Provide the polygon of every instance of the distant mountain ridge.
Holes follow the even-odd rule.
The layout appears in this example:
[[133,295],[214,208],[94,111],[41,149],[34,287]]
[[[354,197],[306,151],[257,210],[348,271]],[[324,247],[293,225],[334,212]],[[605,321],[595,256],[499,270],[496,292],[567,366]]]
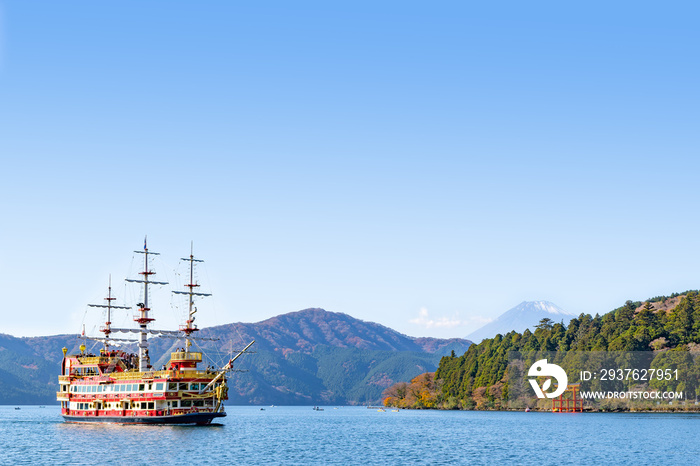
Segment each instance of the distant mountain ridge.
[[[255,352],[239,358],[237,368],[247,371],[232,373],[229,379],[231,404],[355,404],[379,402],[383,389],[399,381],[407,381],[418,374],[436,369],[441,357],[452,353],[463,354],[471,343],[467,340],[410,337],[377,323],[363,321],[344,314],[313,308],[281,315],[256,323],[237,323],[204,328],[197,332],[199,336],[220,339],[216,342],[206,341],[198,342],[205,353],[205,365],[220,365],[235,350],[255,339],[256,343],[250,350]],[[0,404],[54,404],[57,387],[57,378],[64,345],[72,353],[80,343],[76,335],[64,335],[19,338],[0,334]],[[167,361],[169,352],[182,345],[181,341],[157,338],[149,338],[153,367],[159,367]],[[93,353],[101,345],[88,342],[94,345]]]
[[342,348],[356,348],[362,350],[398,351],[428,352],[432,353],[441,352],[444,348],[449,348],[447,352],[464,344],[464,339],[442,339],[426,337],[410,337],[378,323],[363,321],[342,313],[331,312],[318,308],[311,308],[281,315],[256,323],[237,323],[203,329],[200,333],[203,337],[209,333],[224,334],[233,331],[238,335],[257,340],[257,348],[287,353],[293,351],[311,353],[318,344]]
[[505,335],[507,333],[514,330],[518,332],[522,332],[529,328],[531,332],[541,319],[545,318],[549,318],[556,322],[563,320],[567,322],[572,318],[577,316],[564,310],[555,304],[547,301],[534,301],[528,302],[524,301],[501,315],[495,320],[485,325],[467,336],[466,338],[476,343],[488,338],[492,338],[497,334]]

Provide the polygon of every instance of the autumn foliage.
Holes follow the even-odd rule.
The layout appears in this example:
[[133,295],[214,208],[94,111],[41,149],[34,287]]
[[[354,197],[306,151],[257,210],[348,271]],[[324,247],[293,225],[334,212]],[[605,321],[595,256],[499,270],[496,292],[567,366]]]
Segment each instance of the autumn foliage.
[[419,375],[412,379],[410,383],[402,382],[396,384],[386,389],[383,393],[384,398],[383,402],[385,406],[392,407],[404,408],[425,409],[436,408],[440,388],[436,382],[434,377],[435,373],[432,372]]

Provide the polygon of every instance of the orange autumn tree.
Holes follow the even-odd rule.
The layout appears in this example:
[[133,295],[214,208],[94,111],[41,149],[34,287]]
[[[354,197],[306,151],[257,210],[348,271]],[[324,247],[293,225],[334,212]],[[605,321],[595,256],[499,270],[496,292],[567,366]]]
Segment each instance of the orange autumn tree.
[[421,374],[412,379],[410,383],[400,382],[386,389],[383,393],[384,398],[383,402],[385,406],[390,407],[424,409],[436,408],[438,398],[439,388],[434,378],[435,372]]

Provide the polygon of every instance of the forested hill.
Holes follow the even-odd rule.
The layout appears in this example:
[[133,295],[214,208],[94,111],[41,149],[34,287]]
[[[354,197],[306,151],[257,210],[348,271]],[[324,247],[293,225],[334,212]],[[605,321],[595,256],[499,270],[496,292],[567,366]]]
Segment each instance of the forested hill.
[[463,339],[443,339],[424,337],[410,337],[378,323],[360,320],[346,314],[327,311],[319,308],[312,308],[277,316],[257,323],[240,323],[211,327],[200,332],[202,336],[216,336],[225,340],[243,343],[255,339],[257,349],[286,353],[297,351],[310,353],[319,345],[344,348],[355,348],[361,350],[424,352],[447,354],[453,349],[466,348],[471,342]]
[[[205,353],[205,363],[221,367],[235,349],[241,349],[252,340],[256,341],[251,353],[239,359],[236,367],[246,371],[231,373],[229,395],[231,404],[345,404],[378,403],[385,388],[398,381],[409,380],[422,372],[435,370],[441,357],[454,351],[462,354],[471,342],[460,339],[414,338],[379,324],[356,319],[346,314],[329,312],[322,309],[307,309],[274,317],[258,323],[238,323],[200,329],[198,336],[219,339],[215,341],[198,342]],[[55,404],[55,393],[58,389],[57,379],[63,347],[73,354],[80,343],[76,335],[66,335],[20,338],[0,334],[0,404]],[[158,338],[148,338],[155,368],[166,363],[171,351],[182,345],[182,341]],[[100,344],[88,341],[88,351],[95,352]]]
[[[415,383],[424,384],[405,391],[405,387],[391,387],[385,394],[389,404],[411,407],[440,407],[450,409],[497,408],[507,396],[506,370],[508,366],[508,353],[514,351],[659,351],[667,349],[694,350],[700,341],[700,299],[696,290],[664,297],[657,297],[644,302],[627,301],[623,306],[601,316],[582,314],[566,323],[556,323],[548,319],[543,319],[534,331],[512,332],[489,339],[473,345],[461,356],[455,355],[443,357],[434,376],[423,377]],[[406,398],[406,393],[423,393],[422,398],[414,396]]]

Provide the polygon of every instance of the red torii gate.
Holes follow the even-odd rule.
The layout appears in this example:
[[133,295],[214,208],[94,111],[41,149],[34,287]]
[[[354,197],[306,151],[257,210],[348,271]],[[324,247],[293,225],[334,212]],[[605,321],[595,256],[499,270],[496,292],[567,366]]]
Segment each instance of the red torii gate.
[[[566,391],[559,396],[560,397],[552,399],[552,412],[561,412],[565,413],[578,412],[582,412],[583,401],[579,395],[580,384],[569,384]],[[564,397],[570,393],[570,397]]]

